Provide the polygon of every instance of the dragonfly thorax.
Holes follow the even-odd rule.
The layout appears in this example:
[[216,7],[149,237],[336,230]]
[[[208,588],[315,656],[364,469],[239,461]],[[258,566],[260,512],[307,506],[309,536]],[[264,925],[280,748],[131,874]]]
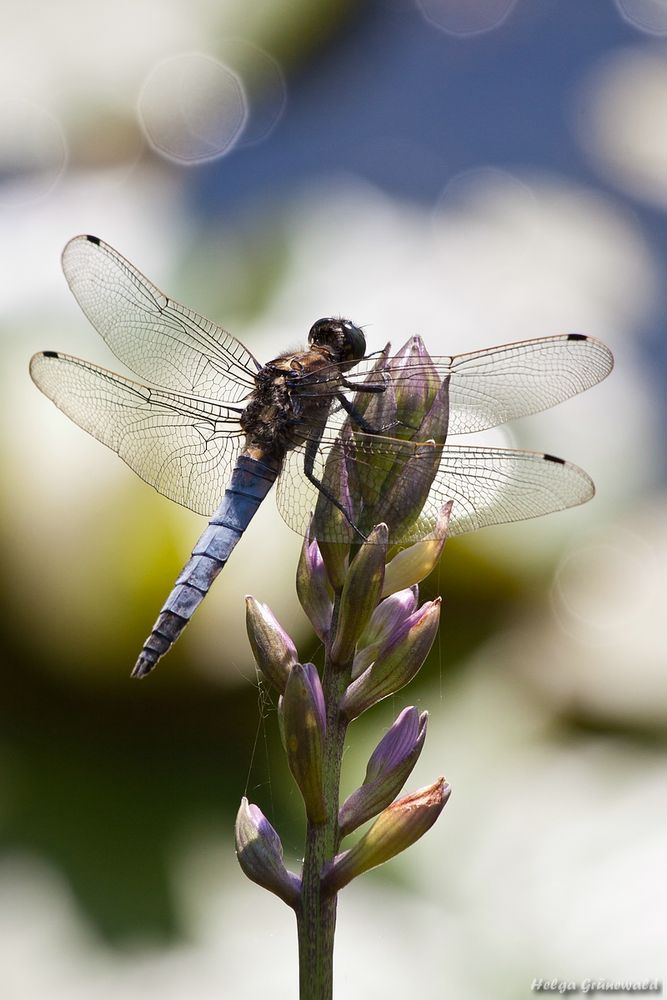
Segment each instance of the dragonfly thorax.
[[331,353],[333,361],[347,367],[351,367],[363,358],[366,352],[366,341],[362,330],[353,324],[350,320],[339,318],[323,318],[316,321],[311,328],[308,337],[308,342],[312,347],[325,348]]
[[[310,351],[286,354],[273,360],[255,375],[256,386],[240,419],[240,425],[246,436],[246,447],[249,453],[280,464],[287,451],[296,446],[303,438],[304,428],[310,431],[316,426],[323,426],[331,406],[332,394],[338,384],[336,373],[331,371],[331,363],[322,358],[322,352],[311,347]],[[323,368],[326,375],[321,380],[317,377]],[[338,371],[342,365],[336,364]]]

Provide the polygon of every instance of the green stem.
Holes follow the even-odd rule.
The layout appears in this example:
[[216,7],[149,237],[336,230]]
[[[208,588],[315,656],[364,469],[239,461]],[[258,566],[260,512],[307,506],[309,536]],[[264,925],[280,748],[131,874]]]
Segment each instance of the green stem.
[[[327,808],[327,820],[319,825],[308,822],[302,874],[301,904],[297,916],[299,963],[300,1000],[333,1000],[333,958],[337,897],[326,897],[321,890],[321,874],[325,864],[333,859],[339,847],[338,815],[340,776],[347,724],[340,712],[340,704],[350,680],[351,664],[332,664],[329,654],[335,632],[335,624],[328,642],[322,682],[327,714],[327,725],[324,749],[323,772],[324,797]],[[338,599],[334,611],[333,622],[338,620]]]

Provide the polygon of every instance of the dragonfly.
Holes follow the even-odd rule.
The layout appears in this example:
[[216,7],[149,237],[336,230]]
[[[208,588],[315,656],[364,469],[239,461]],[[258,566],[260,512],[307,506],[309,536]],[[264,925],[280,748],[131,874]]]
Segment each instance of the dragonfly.
[[[399,468],[420,468],[406,460],[428,447],[430,472],[419,518],[396,529],[391,544],[407,544],[425,537],[446,501],[454,501],[448,533],[457,534],[494,524],[534,517],[582,503],[594,496],[593,482],[581,468],[554,456],[537,452],[446,443],[447,436],[481,431],[548,408],[602,381],[613,368],[613,355],[600,340],[580,334],[555,335],[428,360],[416,349],[392,358],[386,350],[367,357],[364,331],[349,320],[333,317],[317,320],[309,332],[307,349],[287,351],[262,366],[244,345],[216,324],[167,296],[117,251],[96,236],[78,235],[68,242],[61,257],[65,277],[81,309],[118,359],[143,381],[134,381],[79,358],[49,350],[35,354],[29,365],[33,382],[74,422],[110,448],[159,493],[209,518],[140,652],[131,676],[145,677],[181,634],[276,480],[278,508],[289,527],[305,535],[313,509],[328,510],[338,516],[322,519],[321,538],[337,541],[365,537],[358,512],[330,474],[343,440],[347,465],[363,488],[368,518],[382,499],[382,480],[373,469],[399,458]],[[445,393],[446,423],[439,440],[409,441],[397,410],[385,405],[388,398],[432,389],[434,376]],[[372,411],[385,412],[382,425],[373,425]]]

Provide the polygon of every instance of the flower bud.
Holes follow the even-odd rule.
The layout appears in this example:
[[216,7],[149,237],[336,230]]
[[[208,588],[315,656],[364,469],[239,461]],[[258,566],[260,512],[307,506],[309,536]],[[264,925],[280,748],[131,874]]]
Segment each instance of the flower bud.
[[419,594],[419,589],[417,584],[396,592],[383,599],[376,607],[367,626],[359,639],[359,646],[365,646],[384,642],[402,622],[416,610]]
[[[382,350],[365,380],[366,384],[381,386],[383,391],[375,393],[369,392],[357,392],[354,397],[353,404],[355,412],[363,416],[369,424],[379,432],[385,430],[393,429],[396,423],[396,402],[393,384],[386,374],[390,348],[389,342]],[[348,418],[347,422],[348,427],[352,421]]]
[[243,797],[236,819],[235,834],[237,858],[242,869],[248,878],[272,892],[293,908],[298,905],[300,893],[300,879],[286,869],[283,860],[283,850],[279,835],[256,805],[249,804],[247,798]]
[[248,635],[255,660],[263,675],[279,692],[283,692],[291,669],[298,659],[296,647],[286,632],[280,625],[268,606],[259,602],[253,596],[246,596],[246,622]]
[[[334,443],[328,456],[322,478],[323,489],[319,493],[313,520],[313,533],[317,540],[331,585],[336,593],[342,589],[346,573],[350,545],[355,538],[355,532],[350,521],[356,526],[358,516],[356,500],[360,495],[356,472],[356,463],[348,460],[354,449],[351,430],[344,429]],[[330,497],[334,497],[348,515],[331,501]]]
[[303,545],[297,570],[296,585],[298,598],[317,635],[322,641],[326,640],[330,628],[333,607],[327,573],[317,541],[313,538],[310,529]]
[[281,709],[285,746],[289,767],[302,794],[308,818],[312,823],[322,823],[326,818],[322,778],[323,746],[326,729],[326,711],[323,693],[318,672],[312,663],[297,664],[291,670],[284,692]]
[[421,716],[414,706],[403,710],[380,742],[370,758],[363,784],[347,798],[339,812],[339,829],[342,837],[351,832],[390,804],[401,789],[417,760],[424,744],[428,716],[425,711]]
[[383,484],[382,491],[375,505],[375,516],[389,525],[391,543],[423,534],[424,529],[419,527],[419,518],[427,499],[442,456],[442,449],[433,439],[423,442],[405,443],[400,450],[401,453]]
[[381,813],[366,833],[353,847],[337,856],[325,871],[322,882],[323,890],[332,896],[357,876],[389,860],[416,842],[436,821],[449,797],[451,788],[442,777],[432,785],[410,794],[394,802]]
[[[389,404],[394,424],[386,420],[380,423],[380,428],[386,428],[392,440],[383,444],[381,440],[356,435],[357,444],[362,452],[366,475],[360,478],[361,494],[363,504],[362,525],[366,514],[372,511],[373,522],[383,521],[389,526],[390,544],[421,537],[425,529],[420,523],[420,517],[439,467],[449,422],[449,384],[447,379],[442,381],[420,338],[414,337],[385,365],[385,390],[377,404],[381,409]],[[396,439],[404,441],[402,448]]]
[[341,594],[335,634],[330,652],[331,660],[336,664],[346,664],[352,659],[357,641],[366,627],[379,600],[383,584],[388,534],[387,525],[379,524],[372,531],[353,559],[347,572]]
[[420,582],[430,574],[437,564],[445,544],[452,505],[452,501],[448,501],[440,510],[434,529],[426,537],[398,553],[386,566],[382,596],[389,595]]
[[413,440],[424,441],[431,439],[441,445],[445,443],[449,424],[449,383],[450,379],[448,375],[439,385],[429,409],[425,413]]
[[357,677],[374,662],[382,648],[394,633],[415,610],[418,602],[418,588],[416,585],[400,591],[387,597],[378,604],[367,626],[359,640],[352,668],[352,680]]
[[430,650],[437,633],[441,601],[438,597],[435,601],[427,602],[404,622],[381,651],[374,663],[349,685],[341,706],[348,720],[354,719],[372,705],[403,687],[417,674]]
[[397,418],[410,432],[409,436],[413,437],[424,417],[431,407],[441,382],[439,375],[420,336],[415,336],[410,338],[391,360],[389,368],[397,374],[394,381],[397,410]]

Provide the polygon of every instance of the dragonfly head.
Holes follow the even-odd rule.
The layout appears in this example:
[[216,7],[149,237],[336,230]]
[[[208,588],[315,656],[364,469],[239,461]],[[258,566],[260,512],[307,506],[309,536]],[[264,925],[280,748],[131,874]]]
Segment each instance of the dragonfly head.
[[334,357],[336,361],[350,367],[362,359],[366,352],[366,343],[364,333],[349,320],[337,318],[321,318],[314,323],[308,335],[308,341],[311,346],[326,347]]

